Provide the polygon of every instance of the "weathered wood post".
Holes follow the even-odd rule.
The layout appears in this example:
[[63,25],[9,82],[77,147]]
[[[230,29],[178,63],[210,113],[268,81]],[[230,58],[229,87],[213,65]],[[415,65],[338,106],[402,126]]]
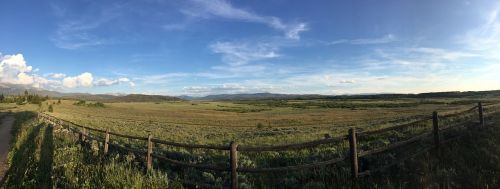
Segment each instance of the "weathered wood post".
[[358,160],[357,145],[356,132],[355,128],[350,128],[348,133],[350,149],[351,170],[352,174],[352,177],[355,181],[358,177]]
[[238,175],[237,171],[238,163],[237,152],[237,148],[238,144],[234,141],[230,143],[230,160],[231,178],[231,189],[237,189],[238,187]]
[[435,111],[434,110],[432,118],[433,120],[433,126],[434,142],[436,147],[439,147],[440,142],[439,129],[439,122],[438,113],[439,112]]
[[106,155],[108,153],[109,143],[109,129],[107,129],[105,134],[104,149],[104,154]]
[[484,126],[484,120],[483,111],[483,107],[481,102],[478,102],[478,108],[479,118],[479,122],[481,127]]
[[147,160],[147,169],[148,171],[152,169],[152,151],[153,145],[151,139],[152,141],[152,136],[150,133],[148,136],[147,153],[146,162]]
[[83,132],[82,130],[83,133],[81,138],[82,140],[81,139],[82,143],[85,143],[87,133],[86,128],[83,128]]

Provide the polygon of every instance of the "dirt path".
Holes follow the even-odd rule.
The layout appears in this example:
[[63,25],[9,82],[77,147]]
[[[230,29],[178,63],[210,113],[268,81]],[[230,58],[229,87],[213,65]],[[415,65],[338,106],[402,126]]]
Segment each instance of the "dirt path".
[[0,129],[0,183],[2,183],[3,176],[4,176],[6,171],[8,170],[7,157],[10,147],[11,133],[11,129],[13,125],[14,121],[14,117],[9,115],[3,118],[1,122]]

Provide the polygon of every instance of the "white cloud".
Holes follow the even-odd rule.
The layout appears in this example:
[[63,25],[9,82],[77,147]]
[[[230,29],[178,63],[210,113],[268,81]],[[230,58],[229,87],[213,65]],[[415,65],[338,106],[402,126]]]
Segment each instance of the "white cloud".
[[93,77],[91,73],[86,72],[77,76],[71,77],[65,77],[62,82],[63,86],[67,88],[86,87],[91,87],[93,82]]
[[19,84],[26,85],[30,85],[34,83],[34,77],[32,73],[32,66],[27,65],[22,54],[11,55],[7,55],[3,56],[0,53],[0,83]]
[[[102,36],[97,35],[96,31],[102,26],[111,21],[117,19],[120,15],[120,9],[123,8],[119,5],[114,5],[112,6],[104,6],[92,9],[93,11],[83,13],[76,16],[72,15],[68,15],[69,11],[61,12],[57,9],[62,9],[62,7],[52,6],[52,7],[57,14],[65,14],[60,16],[60,17],[65,19],[57,26],[55,34],[51,38],[51,40],[57,47],[70,50],[82,48],[83,47],[101,45],[110,43],[111,40],[103,38]],[[88,5],[92,7],[92,4]]]
[[272,16],[263,16],[246,10],[233,7],[228,1],[222,0],[214,0],[210,1],[202,0],[191,0],[191,5],[186,8],[180,11],[185,14],[192,17],[209,18],[213,16],[229,19],[264,24],[272,28],[283,32],[287,38],[294,39],[300,39],[300,33],[309,30],[309,29],[306,23],[294,23],[286,24],[280,19],[276,17]]
[[384,36],[379,38],[370,38],[350,39],[342,39],[325,43],[328,45],[346,44],[355,45],[369,45],[382,44],[389,43],[397,41],[397,38],[392,34],[388,34]]
[[250,81],[246,83],[228,83],[206,86],[191,86],[183,88],[184,93],[190,95],[199,96],[215,94],[229,94],[250,93],[273,92],[274,88],[272,85],[257,83]]
[[300,33],[306,31],[310,30],[309,29],[305,23],[301,23],[292,26],[288,26],[286,30],[286,37],[292,39],[300,39]]
[[472,53],[460,51],[452,51],[443,49],[435,48],[426,48],[422,47],[420,48],[411,48],[410,51],[420,53],[429,55],[445,60],[455,60],[465,58],[473,57],[477,57],[479,55]]
[[481,54],[482,57],[487,59],[500,60],[500,54],[498,53],[500,48],[500,3],[497,3],[483,18],[483,23],[477,27],[469,31],[464,35],[458,37],[461,42],[461,44],[465,44],[465,48],[471,51]]
[[218,53],[223,55],[223,61],[230,65],[235,66],[244,65],[250,62],[268,59],[276,58],[280,56],[277,52],[277,48],[265,43],[251,44],[246,43],[228,42],[217,42],[209,46],[214,53]]
[[44,76],[53,78],[58,79],[60,79],[66,77],[66,74],[62,73],[48,73],[50,74],[45,74]]
[[98,80],[94,82],[95,85],[100,86],[109,86],[116,85],[124,83],[126,83],[133,87],[134,85],[135,87],[135,83],[130,80],[130,79],[123,77],[122,78],[114,79],[115,80],[111,79],[103,78]]
[[95,84],[92,74],[88,72],[83,73],[79,75],[70,77],[63,73],[49,73],[42,76],[36,74],[33,68],[27,64],[22,54],[8,55],[4,56],[0,54],[0,84],[4,84],[25,85],[37,88],[40,88],[52,90],[64,90],[69,88],[88,87],[92,87],[94,84],[98,86],[107,86],[125,83],[131,86],[135,86],[134,82],[128,78],[124,77],[121,77],[117,79],[108,79],[104,78],[96,81]]
[[356,83],[355,80],[340,80],[339,83],[346,84],[351,84]]

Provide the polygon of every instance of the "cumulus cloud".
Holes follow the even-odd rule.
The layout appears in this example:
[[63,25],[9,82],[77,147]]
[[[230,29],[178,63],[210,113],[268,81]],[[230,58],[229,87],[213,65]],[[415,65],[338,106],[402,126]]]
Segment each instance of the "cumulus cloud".
[[110,86],[124,83],[134,87],[136,85],[131,79],[124,77],[113,79],[102,78],[94,82],[93,74],[86,72],[76,76],[68,76],[63,73],[47,73],[42,76],[35,74],[35,69],[27,64],[22,54],[8,55],[0,55],[0,84],[4,84],[25,85],[37,88],[40,88],[52,90],[61,90],[81,87],[104,86]]
[[50,74],[46,74],[45,76],[53,78],[58,79],[66,77],[66,74],[62,73],[48,73]]
[[65,77],[62,81],[63,86],[67,88],[86,87],[91,87],[93,82],[93,77],[91,73],[86,72],[77,76],[71,77]]
[[25,85],[29,85],[34,83],[34,77],[31,72],[33,70],[32,66],[27,65],[22,54],[18,54],[14,55],[10,55],[0,56],[0,83],[19,84]]

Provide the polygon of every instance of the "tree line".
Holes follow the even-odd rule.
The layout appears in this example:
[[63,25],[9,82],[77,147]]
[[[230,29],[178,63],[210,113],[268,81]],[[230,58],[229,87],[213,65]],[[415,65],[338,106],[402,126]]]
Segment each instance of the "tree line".
[[38,95],[39,94],[30,94],[26,89],[23,94],[7,96],[3,94],[0,94],[0,103],[15,103],[20,105],[23,104],[40,104],[44,101],[48,100],[50,98],[47,96],[43,97]]

